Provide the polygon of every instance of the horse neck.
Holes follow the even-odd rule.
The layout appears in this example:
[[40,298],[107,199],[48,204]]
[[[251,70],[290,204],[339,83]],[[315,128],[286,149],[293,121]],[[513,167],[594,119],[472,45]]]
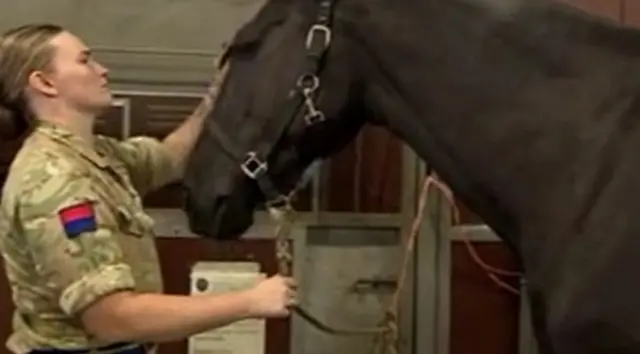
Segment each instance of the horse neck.
[[[521,5],[526,1],[506,0],[457,0],[397,1],[383,8],[382,1],[368,0],[359,11],[363,17],[352,34],[354,42],[362,53],[363,76],[368,83],[368,104],[384,116],[385,123],[435,169],[462,201],[470,207],[510,245],[519,248],[527,233],[541,240],[567,227],[585,212],[582,207],[599,179],[606,159],[621,152],[611,145],[612,138],[619,138],[621,122],[638,88],[638,79],[629,74],[635,59],[616,38],[614,30],[592,19],[568,12],[558,4]],[[493,12],[473,5],[482,2],[487,4],[501,2],[513,4]],[[638,37],[637,33],[625,32],[625,37]]]

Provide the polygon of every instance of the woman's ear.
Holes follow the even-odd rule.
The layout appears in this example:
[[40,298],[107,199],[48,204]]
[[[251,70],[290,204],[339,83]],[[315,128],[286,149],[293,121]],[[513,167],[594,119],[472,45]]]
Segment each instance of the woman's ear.
[[28,82],[28,87],[31,91],[35,91],[44,95],[51,97],[57,95],[57,90],[54,84],[47,76],[43,71],[34,71],[29,75]]

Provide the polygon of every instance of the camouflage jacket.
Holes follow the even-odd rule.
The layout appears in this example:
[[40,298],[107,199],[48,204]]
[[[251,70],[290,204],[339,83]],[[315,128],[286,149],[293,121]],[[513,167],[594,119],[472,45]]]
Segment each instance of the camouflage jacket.
[[54,347],[61,348],[102,346],[106,343],[99,343],[84,331],[79,318],[81,311],[105,294],[125,289],[143,292],[162,292],[162,283],[153,231],[153,220],[144,213],[141,200],[143,193],[160,187],[175,179],[177,170],[161,142],[149,137],[136,137],[121,141],[102,136],[97,136],[93,148],[65,129],[49,124],[41,123],[29,136],[13,161],[3,190],[0,219],[0,225],[5,225],[5,231],[0,231],[0,247],[16,310],[13,316],[13,332],[7,342],[7,348],[16,353],[25,353],[33,348]]

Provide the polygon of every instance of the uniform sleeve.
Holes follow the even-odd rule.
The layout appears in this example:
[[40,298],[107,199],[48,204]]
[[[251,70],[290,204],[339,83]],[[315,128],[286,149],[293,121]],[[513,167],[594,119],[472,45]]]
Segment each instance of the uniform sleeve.
[[176,180],[179,176],[178,169],[169,152],[163,144],[157,139],[145,136],[143,137],[134,137],[117,143],[116,148],[118,157],[124,162],[128,170],[135,188],[142,194],[158,189]]
[[135,285],[131,270],[123,259],[123,254],[115,236],[119,229],[117,217],[113,215],[92,189],[90,179],[86,176],[64,173],[50,176],[44,181],[25,193],[19,198],[15,217],[35,265],[35,270],[48,292],[58,295],[59,306],[67,315],[76,315],[102,296],[118,291],[133,289]]

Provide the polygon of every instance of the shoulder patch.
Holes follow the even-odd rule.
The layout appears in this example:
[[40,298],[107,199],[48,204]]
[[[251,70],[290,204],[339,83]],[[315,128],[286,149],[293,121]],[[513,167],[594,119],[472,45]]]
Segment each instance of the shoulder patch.
[[90,202],[83,202],[66,207],[59,211],[58,215],[68,238],[75,238],[84,232],[95,231],[97,228],[97,224],[93,204]]

